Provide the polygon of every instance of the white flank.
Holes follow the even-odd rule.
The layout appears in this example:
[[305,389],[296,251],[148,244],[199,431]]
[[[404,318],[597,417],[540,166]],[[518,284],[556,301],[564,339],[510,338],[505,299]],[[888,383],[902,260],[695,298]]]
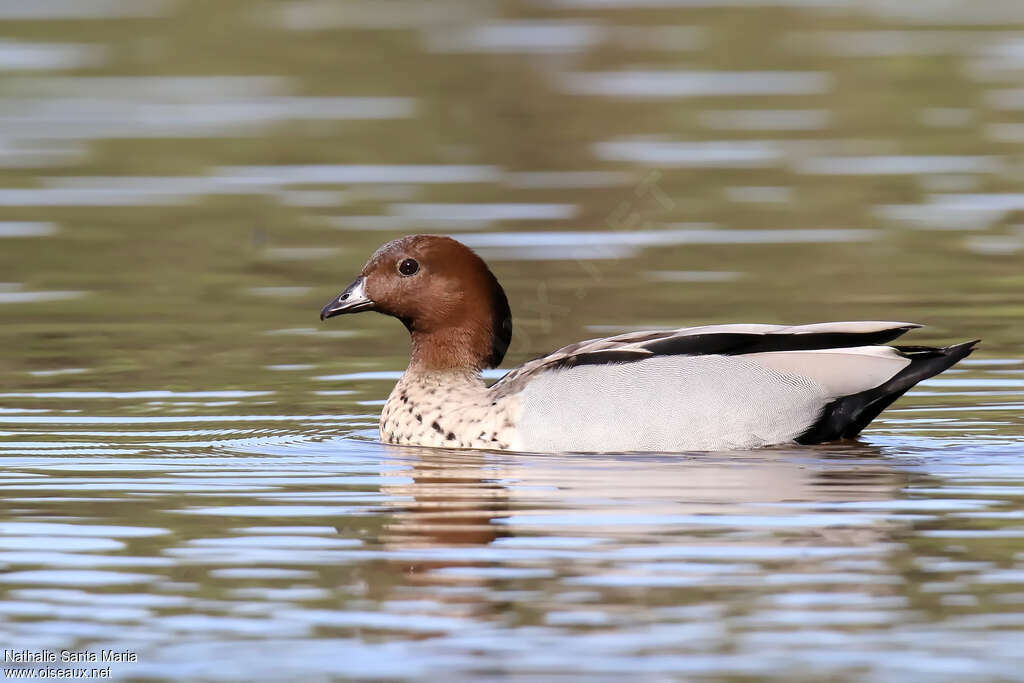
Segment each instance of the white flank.
[[694,356],[680,355],[655,357],[626,364],[589,365],[543,373],[531,378],[522,391],[522,417],[517,427],[519,449],[537,452],[576,451],[670,451],[744,449],[793,441],[815,421],[832,397],[826,388],[811,377],[772,368],[743,356]]

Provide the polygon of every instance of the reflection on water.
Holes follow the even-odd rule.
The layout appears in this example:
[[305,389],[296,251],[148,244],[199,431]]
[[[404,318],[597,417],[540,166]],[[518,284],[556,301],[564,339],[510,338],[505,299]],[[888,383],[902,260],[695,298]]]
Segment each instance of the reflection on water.
[[[114,678],[200,680],[451,677],[981,681],[1019,679],[1024,570],[1021,308],[1020,144],[1024,143],[1024,12],[1018,2],[941,0],[891,4],[856,0],[528,0],[418,2],[38,0],[0,3],[0,480],[0,642],[19,649],[132,649],[139,661],[111,665]],[[580,338],[691,324],[885,318],[929,323],[909,344],[985,338],[980,352],[943,376],[922,383],[876,421],[860,443],[736,453],[567,456],[441,451],[380,445],[376,412],[405,362],[408,342],[399,324],[369,316],[321,327],[315,316],[380,243],[409,231],[453,232],[492,261],[517,317],[509,366]]]

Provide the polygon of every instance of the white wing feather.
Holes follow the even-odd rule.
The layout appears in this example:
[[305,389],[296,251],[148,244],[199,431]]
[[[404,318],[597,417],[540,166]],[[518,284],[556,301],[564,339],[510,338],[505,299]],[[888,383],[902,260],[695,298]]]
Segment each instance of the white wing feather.
[[894,348],[886,346],[866,346],[862,347],[800,351],[767,352],[746,354],[741,357],[785,373],[806,377],[821,385],[832,398],[851,395],[879,386],[889,380],[910,364],[910,359],[898,353]]

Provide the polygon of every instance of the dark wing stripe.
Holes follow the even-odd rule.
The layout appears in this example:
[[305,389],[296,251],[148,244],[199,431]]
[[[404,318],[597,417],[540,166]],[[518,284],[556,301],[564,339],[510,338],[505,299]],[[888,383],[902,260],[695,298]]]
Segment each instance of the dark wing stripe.
[[884,384],[866,391],[840,398],[826,405],[817,422],[795,440],[801,444],[813,444],[843,438],[853,438],[888,406],[917,383],[942,372],[970,354],[979,340],[975,340],[943,348],[915,346],[894,347],[910,359],[911,363]]
[[884,344],[919,326],[909,324],[867,332],[762,332],[712,332],[701,334],[679,334],[687,330],[673,330],[625,335],[620,338],[586,340],[533,360],[512,371],[495,383],[495,387],[508,391],[514,391],[536,373],[581,366],[631,362],[661,355],[735,355],[775,351],[800,351]]
[[711,354],[734,355],[751,353],[843,348],[881,344],[890,341],[912,329],[908,327],[884,330],[870,333],[820,333],[786,334],[775,333],[763,334],[722,333],[671,337],[651,342],[643,346],[656,355],[707,355]]
[[813,333],[795,334],[717,333],[663,337],[639,345],[628,351],[612,349],[570,355],[559,358],[553,358],[551,362],[543,364],[544,369],[550,370],[586,365],[628,362],[661,355],[735,355],[775,351],[788,351],[842,348],[880,344],[891,340],[912,329],[908,327],[885,330],[869,333]]

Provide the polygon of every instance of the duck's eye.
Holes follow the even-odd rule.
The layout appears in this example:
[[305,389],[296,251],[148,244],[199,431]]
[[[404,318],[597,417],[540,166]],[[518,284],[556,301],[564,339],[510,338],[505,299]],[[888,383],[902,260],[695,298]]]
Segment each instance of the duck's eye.
[[419,270],[419,265],[417,261],[410,258],[405,258],[399,265],[398,269],[401,275],[406,276],[414,275]]

